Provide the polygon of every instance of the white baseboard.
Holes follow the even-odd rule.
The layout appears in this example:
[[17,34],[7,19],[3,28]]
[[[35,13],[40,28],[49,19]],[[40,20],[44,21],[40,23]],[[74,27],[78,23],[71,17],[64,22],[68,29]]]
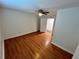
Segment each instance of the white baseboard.
[[64,50],[65,51],[66,51],[71,54],[73,55],[74,53],[68,50],[57,44],[53,42],[51,42],[52,44]]
[[20,33],[12,35],[8,35],[8,36],[1,38],[5,40],[13,38],[20,36],[22,36],[30,33],[37,32],[37,30],[33,31],[32,31],[24,33]]

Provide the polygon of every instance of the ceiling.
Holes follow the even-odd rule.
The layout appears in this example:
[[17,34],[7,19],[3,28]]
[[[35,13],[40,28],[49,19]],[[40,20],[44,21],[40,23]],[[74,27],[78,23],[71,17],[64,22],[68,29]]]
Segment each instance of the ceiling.
[[48,10],[51,9],[49,10],[55,9],[59,9],[66,8],[75,7],[79,6],[79,0],[0,0],[0,5],[4,6],[2,7],[12,8],[20,10],[34,12],[36,10],[40,9],[44,9]]

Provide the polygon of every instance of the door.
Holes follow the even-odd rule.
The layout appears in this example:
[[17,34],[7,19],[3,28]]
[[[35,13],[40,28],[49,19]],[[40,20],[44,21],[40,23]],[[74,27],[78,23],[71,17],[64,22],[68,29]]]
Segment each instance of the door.
[[79,44],[78,46],[72,59],[79,59]]
[[46,31],[50,33],[52,33],[53,29],[54,22],[54,18],[48,18],[47,20],[47,24]]
[[47,18],[43,17],[41,17],[40,22],[40,32],[46,32],[47,20]]

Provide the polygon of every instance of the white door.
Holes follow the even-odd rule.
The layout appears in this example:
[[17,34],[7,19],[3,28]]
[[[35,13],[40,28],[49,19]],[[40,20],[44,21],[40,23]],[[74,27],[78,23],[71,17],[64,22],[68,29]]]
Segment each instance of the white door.
[[54,18],[48,18],[47,21],[47,26],[46,31],[52,33],[53,29],[54,22]]
[[79,44],[76,50],[72,59],[79,59]]

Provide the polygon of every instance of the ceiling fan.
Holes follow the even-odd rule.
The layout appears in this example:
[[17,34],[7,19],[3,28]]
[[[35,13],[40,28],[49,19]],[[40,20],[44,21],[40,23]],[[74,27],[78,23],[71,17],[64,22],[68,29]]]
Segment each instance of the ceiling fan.
[[40,16],[44,15],[48,15],[49,13],[49,11],[46,11],[42,9],[39,9],[38,12],[39,17]]

